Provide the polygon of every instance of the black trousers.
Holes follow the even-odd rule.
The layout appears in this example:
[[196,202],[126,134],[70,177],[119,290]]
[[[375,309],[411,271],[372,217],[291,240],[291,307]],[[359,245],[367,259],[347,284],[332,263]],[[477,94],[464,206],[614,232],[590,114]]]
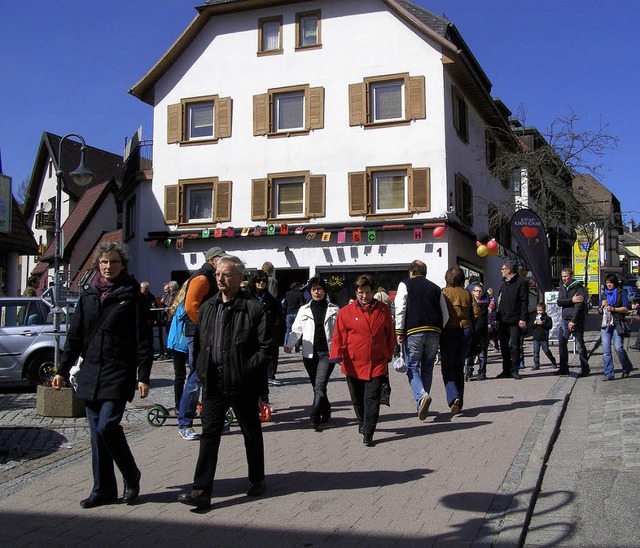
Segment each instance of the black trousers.
[[125,481],[129,483],[136,483],[138,471],[135,460],[127,442],[123,429],[120,423],[127,403],[125,399],[119,400],[103,400],[85,401],[85,409],[91,437],[92,457],[92,466],[94,481],[92,496],[100,495],[106,498],[116,498],[118,493],[114,465],[118,467]]
[[303,364],[308,374],[314,392],[314,396],[310,418],[313,423],[324,422],[328,421],[331,416],[331,406],[327,392],[327,386],[331,375],[336,365],[328,362],[328,352],[314,352],[313,358],[303,358]]
[[217,465],[218,453],[226,414],[229,408],[233,410],[243,435],[248,468],[248,474],[251,484],[265,479],[264,462],[264,448],[261,425],[259,418],[259,389],[248,389],[245,393],[235,396],[225,395],[219,386],[203,390],[201,419],[202,429],[198,459],[194,476],[193,489],[202,491],[211,496],[213,481]]
[[380,400],[383,377],[375,377],[370,380],[363,380],[348,376],[346,378],[353,406],[359,423],[360,429],[363,434],[374,434],[379,417],[380,407]]
[[518,373],[519,369],[521,350],[523,339],[522,331],[517,324],[508,324],[500,321],[499,326],[500,349],[502,357],[502,363],[503,373],[508,374]]

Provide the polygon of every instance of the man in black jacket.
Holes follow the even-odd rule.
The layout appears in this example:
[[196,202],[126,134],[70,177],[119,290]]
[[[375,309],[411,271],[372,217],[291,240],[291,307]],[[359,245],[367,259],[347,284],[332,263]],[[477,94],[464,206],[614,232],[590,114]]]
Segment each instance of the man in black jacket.
[[503,371],[496,378],[509,378],[520,379],[519,369],[520,359],[520,351],[524,331],[527,325],[528,313],[528,283],[516,273],[517,265],[516,261],[507,261],[502,265],[501,272],[504,280],[498,296],[497,313],[497,319],[502,359]]
[[588,295],[582,283],[574,279],[573,272],[570,268],[564,268],[561,274],[562,282],[559,289],[557,305],[562,308],[562,320],[559,335],[559,369],[553,373],[560,375],[569,375],[568,360],[568,340],[571,334],[574,335],[581,365],[581,376],[588,376],[590,372],[586,346],[584,340],[584,332]]
[[264,305],[256,299],[250,298],[239,288],[244,276],[244,264],[236,257],[224,256],[216,264],[216,279],[219,292],[201,305],[194,340],[194,358],[198,376],[203,386],[202,411],[202,431],[199,454],[191,493],[178,495],[178,502],[201,509],[210,508],[213,480],[216,469],[218,452],[226,414],[229,408],[233,409],[244,437],[250,484],[247,496],[260,496],[265,493],[264,450],[259,411],[259,391],[266,381],[266,367],[268,362],[272,336]]

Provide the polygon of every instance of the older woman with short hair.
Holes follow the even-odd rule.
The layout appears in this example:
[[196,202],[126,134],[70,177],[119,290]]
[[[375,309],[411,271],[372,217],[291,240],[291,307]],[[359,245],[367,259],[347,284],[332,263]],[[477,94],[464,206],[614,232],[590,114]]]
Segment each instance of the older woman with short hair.
[[85,401],[86,413],[91,436],[93,480],[93,487],[89,497],[79,503],[85,509],[118,502],[118,492],[114,463],[121,472],[124,482],[123,503],[131,504],[139,495],[141,475],[120,424],[128,401],[132,401],[137,387],[140,397],[144,398],[148,395],[150,373],[153,360],[153,338],[148,308],[140,291],[138,282],[126,271],[128,263],[127,248],[123,243],[105,242],[97,246],[92,267],[98,271],[90,284],[84,285],[67,333],[64,352],[52,385],[56,389],[62,388],[68,379],[70,370],[80,356],[84,359],[77,379],[77,396]]
[[396,339],[389,306],[373,298],[373,291],[377,286],[372,276],[360,275],[354,285],[357,299],[339,310],[331,343],[330,362],[341,362],[341,370],[346,376],[352,402],[359,424],[359,432],[363,434],[363,441],[366,446],[374,446],[373,438],[379,417],[382,384],[388,374],[388,362],[392,359]]

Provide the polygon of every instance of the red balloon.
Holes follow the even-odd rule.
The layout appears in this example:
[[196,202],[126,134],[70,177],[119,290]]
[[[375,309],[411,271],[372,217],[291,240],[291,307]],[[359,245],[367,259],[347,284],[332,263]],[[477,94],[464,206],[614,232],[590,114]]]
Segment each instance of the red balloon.
[[486,245],[489,250],[491,251],[495,249],[497,249],[498,245],[497,241],[495,239],[491,239]]
[[446,231],[445,227],[441,226],[437,226],[433,231],[433,236],[436,238],[440,238],[444,236]]
[[479,246],[483,245],[480,241],[476,241],[476,247],[481,247]]

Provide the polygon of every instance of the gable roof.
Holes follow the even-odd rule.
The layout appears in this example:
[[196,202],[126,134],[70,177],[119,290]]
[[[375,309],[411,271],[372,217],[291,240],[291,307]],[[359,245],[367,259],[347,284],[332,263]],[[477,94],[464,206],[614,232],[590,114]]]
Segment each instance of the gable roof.
[[38,247],[31,230],[26,222],[18,204],[12,194],[11,196],[11,205],[12,209],[11,216],[11,230],[9,234],[0,233],[0,247],[3,252],[16,252],[22,255],[37,255],[38,251]]
[[[455,26],[449,21],[407,0],[381,0],[393,12],[406,23],[443,47],[443,62],[454,79],[460,83],[460,88],[470,101],[474,102],[485,116],[490,125],[508,130],[508,123],[490,95],[492,85]],[[206,4],[196,7],[198,14],[168,50],[156,63],[128,92],[150,105],[154,105],[154,87],[157,82],[189,46],[212,16],[291,3],[302,3],[310,0],[206,0]]]
[[[112,181],[108,181],[97,185],[86,188],[75,207],[62,226],[65,237],[64,256],[67,257],[72,253],[74,245],[83,234],[83,229],[91,220],[96,212],[109,194],[113,189]],[[55,251],[55,240],[52,240],[41,257],[41,261],[49,261],[53,260]]]
[[[49,132],[43,132],[36,157],[23,207],[23,211],[26,219],[31,218],[36,207],[40,192],[44,172],[47,168],[49,159],[53,160],[53,170],[57,170],[60,164],[58,158],[59,147],[62,137]],[[97,148],[87,145],[85,152],[85,164],[94,174],[94,178],[90,187],[101,184],[113,178],[120,181],[122,172],[123,162],[122,156]],[[79,165],[81,142],[66,138],[62,144],[63,191],[77,201],[86,189],[75,184],[69,174]]]

